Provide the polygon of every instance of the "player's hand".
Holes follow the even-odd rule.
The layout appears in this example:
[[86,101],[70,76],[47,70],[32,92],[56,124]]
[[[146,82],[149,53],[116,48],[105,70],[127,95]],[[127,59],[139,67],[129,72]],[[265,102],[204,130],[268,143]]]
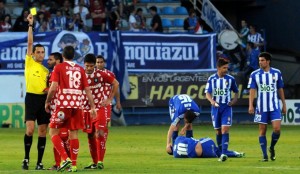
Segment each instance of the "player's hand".
[[97,117],[97,113],[95,109],[96,108],[92,108],[89,112],[90,112],[90,116],[94,119]]
[[120,112],[122,109],[122,107],[120,102],[118,102],[116,103],[116,107]]
[[186,129],[182,128],[179,134],[181,135],[185,135],[186,133]]
[[170,155],[174,154],[173,153],[172,146],[171,144],[168,144],[166,148],[166,152]]
[[217,102],[213,101],[212,103],[211,101],[211,105],[215,107],[219,107],[219,104]]
[[31,14],[30,13],[27,17],[27,19],[30,25],[34,24],[33,23],[33,15]]
[[283,104],[282,111],[281,111],[283,115],[285,115],[287,110],[286,109],[286,104]]
[[109,99],[107,99],[101,102],[101,106],[105,107],[106,106],[110,105],[112,101]]
[[254,107],[253,106],[249,106],[248,113],[250,114],[254,114]]
[[237,101],[237,99],[234,99],[228,103],[229,106],[233,106]]
[[45,105],[45,111],[48,113],[50,113],[50,102],[46,102]]

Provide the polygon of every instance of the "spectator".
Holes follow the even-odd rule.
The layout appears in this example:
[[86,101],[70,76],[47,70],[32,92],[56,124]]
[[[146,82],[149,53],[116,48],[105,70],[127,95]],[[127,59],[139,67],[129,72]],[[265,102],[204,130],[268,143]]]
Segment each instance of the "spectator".
[[249,42],[247,44],[246,50],[247,64],[244,70],[244,77],[246,78],[244,83],[243,86],[245,88],[242,93],[247,95],[249,94],[249,90],[247,89],[246,88],[249,76],[253,71],[259,68],[258,59],[258,55],[259,57],[260,52],[257,48],[256,50],[254,44],[255,43]]
[[83,30],[84,28],[84,24],[82,19],[81,18],[80,13],[76,13],[76,15],[75,13],[69,22],[68,20],[68,28],[66,28],[70,31],[85,31]]
[[138,27],[137,22],[135,16],[135,9],[133,6],[130,11],[129,22],[129,27],[130,25],[129,31],[133,31],[136,32],[140,31],[139,26]]
[[5,32],[10,31],[12,27],[11,20],[11,16],[8,14],[7,13],[4,17],[4,19],[1,19],[0,28],[0,32]]
[[9,9],[6,7],[5,6],[5,2],[2,0],[0,0],[0,19],[4,19],[4,16],[7,14],[11,14]]
[[155,6],[153,6],[149,8],[150,12],[150,13],[152,16],[153,17],[151,23],[151,31],[154,32],[163,32],[162,22],[161,18],[157,13],[157,7]]
[[106,16],[104,4],[103,6],[102,2],[99,2],[99,0],[94,0],[93,5],[91,9],[92,23],[92,30],[95,31],[99,31],[104,32],[105,30],[105,20]]
[[49,23],[48,19],[45,15],[44,12],[39,11],[37,14],[37,19],[35,25],[35,31],[40,32],[46,32],[50,31]]
[[53,31],[62,31],[62,30],[66,29],[66,18],[62,15],[62,11],[61,10],[57,10],[56,13],[56,15],[52,18],[51,25],[50,29]]
[[262,38],[261,34],[256,31],[257,27],[255,25],[251,25],[249,26],[250,32],[247,38],[247,41],[250,42],[254,43],[255,48],[261,50],[260,47],[264,46],[264,38]]
[[244,20],[242,20],[241,23],[241,27],[242,27],[239,34],[238,34],[241,40],[243,45],[246,45],[247,43],[247,38],[249,33],[249,29],[246,21]]
[[145,20],[146,22],[146,20],[144,16],[143,17],[143,12],[142,8],[138,8],[136,11],[135,16],[137,25],[140,29],[145,30],[146,24]]
[[197,30],[199,29],[196,27],[201,27],[197,25],[199,25],[198,19],[194,10],[195,9],[191,9],[189,12],[189,16],[184,20],[184,27],[183,25],[184,30],[186,30],[190,33],[195,33],[197,28]]
[[90,0],[75,0],[74,4],[76,5],[74,6],[77,6],[81,4],[82,4],[87,8],[91,7],[90,6]]
[[116,9],[110,12],[109,15],[108,19],[109,29],[112,30],[117,30],[119,29],[120,19],[120,15],[119,8],[116,8]]
[[47,9],[47,7],[45,3],[41,3],[40,8],[38,12],[43,12],[44,13],[44,17],[47,19],[50,19],[51,18],[51,14],[50,13]]
[[[86,19],[88,14],[89,16],[89,11],[87,7],[85,5],[85,0],[79,0],[79,5],[76,6],[73,11],[75,15],[76,14],[79,13],[80,17],[83,22],[84,25],[82,26],[86,26]],[[84,31],[86,31],[86,28],[83,28]]]
[[18,32],[26,32],[28,30],[28,26],[29,22],[28,23],[27,17],[29,14],[29,10],[27,9],[23,9],[21,16],[18,17],[15,22],[13,27],[13,31]]
[[71,4],[69,0],[65,0],[63,4],[63,6],[61,10],[62,10],[62,14],[63,16],[67,16],[68,15],[73,16],[73,10]]

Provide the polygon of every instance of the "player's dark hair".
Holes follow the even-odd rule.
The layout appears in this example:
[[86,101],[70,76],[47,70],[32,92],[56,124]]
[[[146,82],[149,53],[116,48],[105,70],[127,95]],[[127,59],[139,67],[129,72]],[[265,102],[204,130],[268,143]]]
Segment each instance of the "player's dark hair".
[[98,59],[102,59],[106,64],[106,62],[105,58],[101,55],[99,55],[95,58]]
[[63,53],[62,54],[64,58],[68,60],[72,60],[74,58],[75,54],[75,49],[71,46],[67,46],[63,49]]
[[267,52],[263,52],[259,54],[259,57],[263,57],[267,60],[271,61],[272,57],[273,56],[269,53]]
[[136,13],[143,12],[143,9],[142,8],[138,8],[136,12]]
[[59,60],[61,64],[63,61],[63,59],[61,53],[57,52],[53,52],[55,53],[51,53],[50,56],[53,56],[55,60]]
[[91,63],[96,64],[96,59],[95,55],[90,53],[90,54],[85,55],[84,62],[85,63]]
[[37,44],[33,46],[33,54],[35,52],[36,48],[41,47],[45,50],[44,46],[40,44]]
[[217,67],[221,67],[227,64],[229,64],[229,62],[230,62],[228,58],[219,57],[217,63]]
[[155,12],[157,12],[157,7],[156,6],[152,6],[148,9]]
[[184,117],[187,122],[188,123],[192,123],[195,118],[197,117],[195,113],[193,111],[189,110],[187,110],[184,115]]

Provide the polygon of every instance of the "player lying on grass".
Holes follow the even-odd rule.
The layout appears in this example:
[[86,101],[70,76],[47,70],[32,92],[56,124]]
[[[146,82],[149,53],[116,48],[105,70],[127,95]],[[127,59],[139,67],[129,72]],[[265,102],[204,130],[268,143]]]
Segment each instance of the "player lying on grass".
[[[175,141],[174,145],[169,147],[168,151],[167,151],[169,154],[174,156],[174,158],[218,158],[220,157],[222,153],[211,138],[202,138],[198,139],[190,138],[183,136],[178,136]],[[223,157],[218,160],[219,161],[226,161],[228,157],[236,157],[240,158],[245,156],[245,153],[241,152],[234,151],[230,151],[228,150],[226,154],[221,156]]]

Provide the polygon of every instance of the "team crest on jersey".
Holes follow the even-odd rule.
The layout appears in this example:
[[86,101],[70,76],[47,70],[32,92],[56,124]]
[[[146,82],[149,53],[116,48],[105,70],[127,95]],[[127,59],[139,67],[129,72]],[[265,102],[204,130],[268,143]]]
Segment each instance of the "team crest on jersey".
[[97,83],[98,82],[98,78],[94,78],[94,82]]
[[228,82],[226,81],[225,80],[225,85],[228,86]]
[[65,113],[63,111],[59,111],[57,115],[59,119],[60,118],[62,121],[65,117]]

